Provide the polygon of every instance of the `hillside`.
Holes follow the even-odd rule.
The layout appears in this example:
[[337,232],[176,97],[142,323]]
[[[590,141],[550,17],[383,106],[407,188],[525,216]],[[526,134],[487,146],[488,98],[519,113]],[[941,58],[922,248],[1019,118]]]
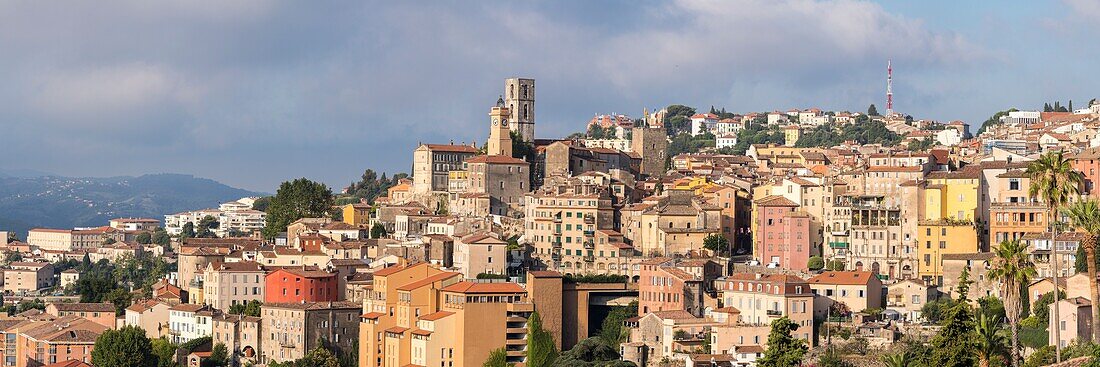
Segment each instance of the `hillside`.
[[64,228],[105,225],[110,218],[130,216],[163,219],[163,215],[189,210],[216,207],[219,203],[248,196],[259,196],[263,194],[231,187],[212,180],[179,174],[155,174],[136,177],[76,178],[53,176],[25,177],[0,176],[0,229],[15,230],[22,238],[28,229],[34,227]]

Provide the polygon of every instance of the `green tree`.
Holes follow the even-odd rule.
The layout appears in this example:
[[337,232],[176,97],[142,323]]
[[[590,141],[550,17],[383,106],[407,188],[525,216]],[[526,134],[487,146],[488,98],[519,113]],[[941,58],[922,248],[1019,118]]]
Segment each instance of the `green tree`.
[[824,259],[820,256],[814,255],[816,256],[812,256],[808,259],[807,266],[810,270],[820,270],[825,267],[825,263]]
[[[1040,199],[1047,207],[1048,229],[1051,233],[1052,239],[1056,238],[1057,227],[1056,222],[1058,211],[1069,203],[1071,199],[1079,194],[1079,190],[1084,184],[1083,174],[1073,168],[1072,163],[1061,151],[1045,153],[1037,159],[1028,163],[1026,173],[1030,180],[1030,184],[1028,192],[1030,199]],[[1060,271],[1057,249],[1057,246],[1052,246],[1052,252],[1051,256],[1055,273]],[[1017,338],[1013,337],[1013,365],[1018,366]],[[1056,360],[1061,361],[1060,345],[1056,343],[1055,348]],[[1054,335],[1056,340],[1060,338],[1060,328],[1054,328]],[[1054,318],[1058,318],[1058,309],[1054,308]]]
[[140,244],[151,244],[152,242],[152,237],[151,233],[147,232],[143,232],[138,234],[135,238],[136,241]]
[[214,345],[211,351],[211,355],[206,359],[202,361],[201,366],[204,367],[225,367],[229,365],[229,359],[228,350],[225,344],[219,342]]
[[990,127],[1001,123],[1001,118],[1007,115],[1012,112],[1017,112],[1018,110],[1014,108],[1006,110],[997,112],[982,123],[977,132],[977,135],[980,135]]
[[195,227],[192,222],[188,222],[183,225],[180,235],[179,234],[180,239],[192,238],[196,236]]
[[877,110],[876,106],[873,104],[872,104],[868,107],[867,114],[867,115],[872,116],[879,116],[879,112]]
[[507,353],[504,347],[492,350],[487,360],[483,363],[483,367],[509,367],[514,365],[507,362]]
[[228,311],[230,314],[250,316],[259,318],[262,306],[262,302],[256,300],[252,300],[246,303],[242,303],[231,305]]
[[792,322],[785,316],[784,316],[772,322],[770,331],[767,342],[767,348],[758,365],[762,367],[792,367],[801,365],[801,362],[808,349],[804,340],[792,337],[791,333],[798,329],[798,325]]
[[371,227],[370,233],[371,239],[378,239],[383,237],[387,235],[387,232],[385,228],[382,223],[376,223]]
[[[1078,201],[1066,208],[1064,212],[1069,219],[1073,226],[1086,234],[1085,238],[1080,242],[1079,251],[1083,249],[1085,253],[1085,266],[1087,270],[1091,299],[1100,300],[1100,289],[1097,282],[1097,258],[1096,254],[1097,240],[1100,235],[1100,206],[1095,200]],[[1100,305],[1093,303],[1091,306],[1092,320],[1100,320]],[[1100,327],[1094,326],[1092,332],[1092,341],[1100,343]]]
[[327,216],[334,204],[334,199],[331,191],[326,185],[303,178],[288,182],[283,182],[272,199],[267,212],[266,225],[262,232],[266,238],[273,238],[279,233],[285,231],[289,224],[301,218],[313,218]]
[[156,358],[157,362],[156,367],[176,367],[177,365],[175,357],[176,346],[169,341],[166,337],[159,338],[150,340],[152,353]]
[[216,218],[212,216],[208,215],[201,219],[196,228],[196,232],[195,236],[201,238],[215,238],[216,236],[212,230],[219,228],[220,224]]
[[569,350],[562,353],[560,357],[554,363],[554,367],[634,367],[633,363],[620,360],[617,345],[613,347],[606,344],[599,338],[593,337],[582,340]]
[[127,367],[156,367],[159,360],[154,356],[150,341],[146,336],[144,330],[133,326],[127,326],[117,330],[106,329],[97,339],[92,350],[92,364],[98,366]]
[[703,245],[704,248],[711,251],[716,255],[720,255],[729,251],[729,242],[726,237],[720,234],[711,234],[704,238]]
[[551,367],[559,354],[551,333],[543,328],[541,318],[537,311],[532,313],[527,323],[528,330],[527,355],[527,361],[526,366],[533,367]]
[[947,323],[941,328],[939,332],[931,341],[931,353],[929,357],[937,366],[950,367],[973,367],[976,363],[974,353],[975,347],[974,322],[970,307],[966,302],[959,302],[950,309],[946,319]]
[[615,348],[626,339],[627,332],[622,325],[625,320],[636,315],[637,315],[638,301],[633,301],[628,306],[622,307],[617,307],[611,311],[601,324],[601,328],[597,334],[600,340],[606,345]]
[[831,346],[826,348],[824,352],[818,357],[816,366],[821,367],[852,367],[853,364],[841,358],[840,352]]
[[266,211],[270,204],[271,199],[270,195],[265,197],[262,197],[254,201],[251,209],[259,211],[266,212]]
[[913,365],[913,361],[914,359],[909,351],[905,350],[897,353],[890,354],[886,354],[881,357],[881,361],[885,367],[909,367]]
[[992,318],[982,312],[977,320],[976,331],[978,337],[976,343],[976,349],[979,360],[978,367],[990,367],[990,362],[995,358],[1004,356],[1005,346],[1004,336],[1000,334],[1001,326],[999,319]]
[[534,160],[537,156],[537,152],[532,142],[525,141],[517,131],[513,131],[510,133],[512,144],[512,150],[514,158],[522,159],[529,162]]
[[171,239],[167,232],[164,228],[158,228],[153,232],[152,239],[152,243],[155,243],[159,245],[165,246],[170,245]]
[[1013,366],[1017,366],[1019,362],[1019,323],[1022,313],[1023,296],[1021,294],[1021,287],[1029,283],[1036,274],[1034,265],[1031,261],[1027,245],[1017,240],[1008,240],[1000,243],[993,251],[994,255],[988,275],[992,281],[999,283],[1004,301],[1006,314],[1011,330],[1011,357]]

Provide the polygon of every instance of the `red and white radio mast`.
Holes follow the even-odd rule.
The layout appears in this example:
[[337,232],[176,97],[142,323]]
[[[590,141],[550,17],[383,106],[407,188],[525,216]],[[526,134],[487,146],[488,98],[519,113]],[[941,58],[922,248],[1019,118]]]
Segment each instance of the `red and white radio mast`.
[[893,110],[892,95],[893,97],[892,88],[892,63],[889,59],[888,62],[887,88],[886,92],[887,104],[887,114],[888,116],[893,114]]

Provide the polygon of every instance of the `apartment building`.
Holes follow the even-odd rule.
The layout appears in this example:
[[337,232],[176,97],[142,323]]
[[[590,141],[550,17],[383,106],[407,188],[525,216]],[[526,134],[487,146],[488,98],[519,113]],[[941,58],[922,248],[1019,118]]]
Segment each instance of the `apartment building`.
[[256,317],[241,315],[219,314],[212,318],[212,340],[214,344],[220,343],[225,345],[230,355],[239,357],[237,362],[243,365],[259,363],[259,351],[261,340],[262,330],[260,317]]
[[448,187],[448,173],[452,171],[463,170],[463,163],[478,153],[478,149],[472,145],[436,144],[421,144],[413,151],[413,193],[418,194],[423,194],[431,192],[446,192]]
[[248,261],[238,262],[213,262],[208,264],[203,274],[203,302],[217,309],[228,310],[232,305],[245,304],[253,300],[263,302],[266,285],[265,278],[267,273],[259,263]]
[[695,196],[691,190],[668,190],[668,196],[626,207],[621,210],[622,231],[624,236],[632,242],[634,248],[646,256],[671,256],[677,254],[686,254],[693,251],[697,252],[702,249],[703,239],[709,235],[721,233],[721,209]]
[[548,178],[539,190],[525,195],[525,205],[524,228],[525,238],[532,242],[534,249],[532,256],[545,264],[548,269],[558,270],[569,264],[570,272],[584,273],[579,269],[573,270],[573,259],[580,260],[591,253],[590,259],[594,261],[596,242],[595,238],[597,231],[614,228],[614,211],[611,198],[606,189],[599,185],[586,184],[579,179],[554,176]]
[[917,237],[918,274],[921,279],[942,285],[942,254],[963,254],[980,252],[980,246],[977,219],[977,210],[980,206],[980,194],[982,171],[979,167],[968,168],[959,171],[949,172],[931,172],[921,186],[923,217],[919,219]]
[[807,270],[807,263],[812,251],[810,217],[807,213],[798,210],[801,205],[783,196],[771,195],[755,201],[756,212],[754,217],[757,230],[754,234],[755,249],[754,253],[762,263],[786,269]]
[[297,267],[284,267],[273,270],[264,277],[264,303],[322,302],[338,301],[343,296],[339,291],[338,280],[335,273],[322,270],[312,266],[299,266]]
[[484,194],[489,196],[489,214],[506,215],[522,211],[523,197],[530,189],[530,179],[529,164],[523,160],[501,155],[482,155],[467,159],[464,163],[464,170],[468,172],[468,185],[466,189],[466,194]]
[[697,317],[702,317],[707,299],[713,299],[714,294],[713,281],[725,274],[720,264],[710,260],[684,260],[668,258],[654,258],[642,262],[638,287],[638,311],[640,316],[651,312],[681,310],[685,311]]
[[454,244],[455,248],[454,255],[454,267],[460,270],[464,277],[472,279],[481,274],[507,275],[508,259],[508,243],[498,238],[494,237],[488,232],[479,232],[457,239]]
[[361,305],[350,302],[307,302],[288,303],[265,303],[261,310],[260,357],[261,363],[280,362],[299,359],[318,346],[318,341],[323,340],[332,348],[336,354],[350,353],[356,342],[359,331],[359,317],[361,313]]
[[126,308],[125,313],[125,325],[137,327],[145,331],[147,336],[150,338],[168,337],[169,333],[169,317],[171,305],[167,303],[156,300],[147,300],[145,301],[140,301]]
[[56,317],[75,316],[81,317],[101,325],[109,329],[115,329],[117,325],[115,313],[117,307],[112,303],[50,303],[45,307],[45,312]]
[[220,314],[220,311],[212,308],[208,305],[190,304],[179,304],[169,308],[169,339],[176,344],[181,344],[199,338],[211,336],[212,332],[212,321],[213,317]]
[[846,270],[866,271],[889,278],[903,278],[916,273],[915,253],[911,253],[911,248],[905,244],[903,230],[903,220],[910,220],[901,217],[901,206],[890,202],[900,203],[899,199],[890,200],[882,196],[850,196],[851,221],[851,233],[846,266]]
[[[526,319],[535,308],[527,300],[526,291],[516,283],[484,283],[462,282],[460,274],[441,270],[425,263],[386,268],[375,272],[373,288],[367,292],[360,327],[360,366],[402,367],[410,364],[415,365],[478,366],[482,364],[491,350],[506,347],[509,361],[514,363],[524,361]],[[549,320],[561,316],[549,315],[543,318]]]
[[156,219],[146,218],[138,218],[129,217],[125,218],[119,218],[111,219],[108,226],[115,229],[126,231],[152,231],[160,227],[160,221]]
[[805,340],[812,345],[814,332],[813,328],[814,295],[809,283],[805,280],[793,275],[736,273],[714,281],[722,307],[733,307],[740,311],[740,318],[743,323],[759,325],[770,325],[775,319],[785,316],[800,327],[792,336]]
[[3,287],[4,291],[17,294],[24,294],[37,291],[37,290],[51,286],[53,283],[53,267],[50,263],[40,262],[13,262],[9,264],[9,268],[3,270]]
[[883,309],[885,295],[882,282],[872,272],[862,271],[826,271],[807,280],[813,293],[817,296],[814,303],[814,315],[819,319],[823,319],[829,316],[829,310],[836,303],[844,304],[851,312],[858,312],[871,309]]
[[106,330],[104,326],[78,316],[67,316],[50,320],[31,320],[21,323],[7,331],[7,340],[5,346],[10,353],[5,352],[5,365],[20,367],[36,367],[71,360],[91,363],[91,353],[97,338]]
[[34,228],[29,230],[26,242],[43,250],[64,251],[73,251],[73,237],[72,230],[62,229]]

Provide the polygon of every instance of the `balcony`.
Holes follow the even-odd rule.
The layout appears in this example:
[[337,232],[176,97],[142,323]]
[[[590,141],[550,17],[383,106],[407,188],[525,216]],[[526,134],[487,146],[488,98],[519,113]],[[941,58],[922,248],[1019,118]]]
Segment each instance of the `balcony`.
[[833,231],[830,233],[834,236],[839,237],[844,237],[849,235],[849,231],[847,230],[843,230],[845,231]]
[[587,214],[584,218],[584,223],[587,224],[593,224],[595,223],[595,219],[593,216],[589,216]]
[[556,252],[555,252],[551,254],[551,260],[557,262],[561,261],[562,260],[562,256],[560,253]]
[[766,310],[766,315],[770,316],[771,317],[781,317],[782,315],[782,311],[774,310]]
[[594,255],[588,254],[590,255],[584,255],[583,260],[586,262],[594,262],[595,260],[595,259]]
[[594,231],[592,230],[587,230],[583,231],[584,236],[589,237],[595,236],[594,235]]
[[551,243],[552,248],[558,250],[559,252],[562,247],[562,242],[558,241],[556,241]]
[[595,247],[594,243],[591,241],[586,241],[583,243],[583,247],[586,249],[594,249]]

